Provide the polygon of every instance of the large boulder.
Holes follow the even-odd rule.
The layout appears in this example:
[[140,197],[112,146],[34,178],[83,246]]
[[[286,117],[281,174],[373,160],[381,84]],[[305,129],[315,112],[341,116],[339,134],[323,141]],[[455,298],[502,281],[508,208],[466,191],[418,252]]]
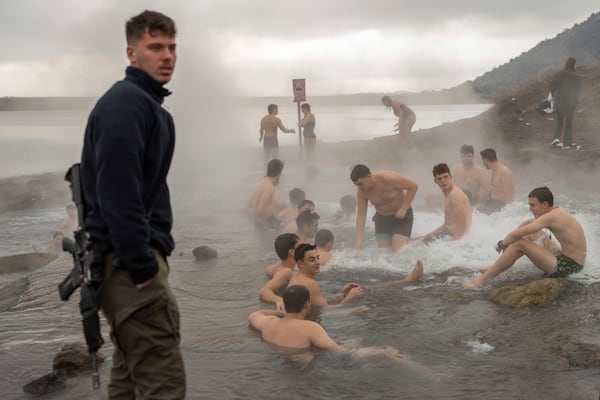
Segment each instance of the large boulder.
[[194,248],[193,250],[193,254],[196,260],[199,261],[203,261],[212,259],[217,258],[218,255],[216,250],[208,246],[204,245]]
[[[53,362],[53,370],[64,370],[68,376],[73,376],[83,371],[88,371],[92,369],[92,361],[90,355],[86,346],[81,344],[70,344],[63,347],[60,352],[55,355]],[[96,354],[96,360],[98,364],[102,363],[107,357],[103,354],[98,352]]]
[[559,294],[563,291],[566,286],[566,280],[562,279],[548,278],[537,280],[521,285],[509,285],[493,289],[489,294],[491,301],[500,305],[515,307],[527,307],[551,301],[557,298]]

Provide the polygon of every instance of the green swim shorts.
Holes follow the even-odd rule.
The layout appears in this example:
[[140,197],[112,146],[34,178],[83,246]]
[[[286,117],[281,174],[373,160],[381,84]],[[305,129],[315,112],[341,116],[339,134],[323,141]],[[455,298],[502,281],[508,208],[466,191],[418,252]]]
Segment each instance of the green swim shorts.
[[557,264],[555,270],[547,276],[554,278],[558,278],[565,277],[574,273],[576,273],[582,270],[583,266],[579,264],[570,258],[562,254],[556,256],[557,260]]

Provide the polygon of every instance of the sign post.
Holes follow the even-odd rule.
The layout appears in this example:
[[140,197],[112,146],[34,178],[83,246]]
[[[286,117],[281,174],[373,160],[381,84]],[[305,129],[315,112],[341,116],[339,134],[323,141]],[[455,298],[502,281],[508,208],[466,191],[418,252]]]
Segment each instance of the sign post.
[[[292,82],[294,98],[294,102],[298,103],[297,104],[298,126],[300,123],[301,119],[301,102],[306,102],[306,92],[305,79],[293,79]],[[302,129],[300,126],[298,127],[299,143],[299,147],[301,150],[303,146],[302,139]]]

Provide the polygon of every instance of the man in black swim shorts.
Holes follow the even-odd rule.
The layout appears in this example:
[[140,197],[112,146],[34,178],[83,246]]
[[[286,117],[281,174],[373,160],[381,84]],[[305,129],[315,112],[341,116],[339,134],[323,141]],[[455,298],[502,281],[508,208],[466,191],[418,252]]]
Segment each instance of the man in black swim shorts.
[[358,163],[351,172],[351,179],[357,188],[357,206],[355,240],[355,248],[360,249],[363,245],[363,232],[365,227],[368,202],[374,205],[376,212],[374,218],[377,242],[379,248],[389,248],[393,251],[396,251],[410,240],[413,222],[413,217],[411,204],[416,194],[418,187],[417,183],[391,171],[386,171],[371,173],[367,166]]

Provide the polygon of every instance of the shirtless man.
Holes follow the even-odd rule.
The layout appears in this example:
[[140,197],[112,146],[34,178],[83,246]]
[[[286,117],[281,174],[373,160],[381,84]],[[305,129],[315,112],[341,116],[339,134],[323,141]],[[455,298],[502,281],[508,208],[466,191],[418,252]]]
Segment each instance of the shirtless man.
[[479,203],[483,199],[489,198],[490,186],[484,169],[474,163],[474,148],[470,145],[463,145],[460,150],[460,156],[461,162],[454,165],[452,169],[453,173],[453,178],[454,184],[461,188],[469,198],[472,205]]
[[480,152],[483,164],[492,171],[491,186],[488,199],[482,203],[478,209],[484,212],[489,213],[495,212],[500,210],[506,205],[510,203],[514,200],[514,185],[512,173],[508,167],[498,161],[495,149],[487,148]]
[[276,253],[280,260],[280,261],[267,267],[265,273],[267,277],[271,278],[281,269],[285,269],[290,267],[295,267],[295,261],[293,255],[293,251],[297,246],[300,243],[299,238],[295,233],[284,233],[277,236],[274,242],[274,248]]
[[273,159],[268,162],[266,175],[258,184],[255,190],[246,205],[246,211],[254,216],[256,227],[268,230],[272,230],[279,227],[279,222],[276,216],[282,206],[279,203],[276,188],[279,182],[283,168],[283,162],[278,159]]
[[68,204],[66,207],[67,214],[61,223],[52,229],[52,233],[60,233],[67,232],[67,235],[72,237],[74,231],[78,228],[79,222],[78,223],[77,209],[74,204]]
[[444,211],[445,216],[443,224],[433,231],[422,237],[415,240],[421,240],[426,244],[436,239],[446,236],[450,236],[452,240],[458,240],[468,231],[471,225],[472,213],[472,209],[468,198],[461,188],[453,184],[453,180],[449,168],[445,163],[435,165],[433,171],[434,181],[440,188],[445,196]]
[[333,255],[331,251],[333,247],[334,239],[333,233],[329,230],[325,229],[321,229],[316,233],[315,238],[315,244],[319,253],[321,265],[326,265],[332,259]]
[[299,242],[298,236],[294,234],[280,234],[275,241],[275,249],[277,254],[281,261],[267,268],[267,275],[272,277],[261,289],[259,293],[259,299],[276,304],[278,310],[284,310],[282,297],[277,294],[286,288],[293,275],[296,264],[294,256],[295,249]]
[[296,234],[299,236],[301,243],[312,242],[315,235],[319,228],[319,224],[320,216],[315,212],[311,210],[305,210],[300,213],[296,219],[297,229]]
[[[495,251],[502,253],[493,265],[485,269],[482,275],[463,284],[464,288],[474,288],[484,285],[497,275],[511,267],[521,256],[525,255],[540,269],[547,275],[551,277],[564,277],[581,270],[585,262],[587,252],[585,234],[579,222],[568,211],[553,207],[553,193],[546,187],[539,187],[530,192],[528,198],[529,208],[534,218],[527,220],[497,243]],[[543,246],[538,245],[524,237],[539,231],[546,227],[555,237],[561,245],[562,252],[555,256],[552,251]]]
[[298,229],[296,221],[298,215],[306,210],[315,211],[315,205],[312,200],[304,199],[298,205],[296,213],[296,216],[285,225],[281,233],[296,233]]
[[405,141],[409,150],[414,150],[414,140],[410,132],[416,121],[416,117],[414,111],[404,104],[397,100],[393,100],[387,95],[382,97],[381,101],[388,109],[391,108],[395,116],[398,117],[398,122],[395,126],[394,132],[395,131],[399,132],[399,137]]
[[265,163],[272,158],[277,158],[279,145],[277,136],[279,128],[286,133],[295,133],[295,129],[287,129],[282,123],[281,119],[277,117],[278,111],[278,106],[274,104],[270,104],[268,107],[268,115],[264,116],[260,121],[259,142],[263,141],[265,157]]
[[393,251],[397,251],[400,247],[408,242],[412,231],[413,215],[411,204],[416,194],[418,187],[417,183],[392,172],[387,171],[372,173],[367,166],[358,163],[351,172],[351,179],[357,188],[357,206],[355,240],[355,249],[361,249],[363,245],[363,236],[366,220],[368,201],[375,207],[376,213],[373,218],[378,247],[383,248],[389,248]]
[[298,188],[294,188],[288,192],[290,205],[278,214],[278,218],[284,226],[295,220],[299,213],[298,208],[299,204],[305,199],[305,193],[303,189]]
[[[323,307],[331,305],[321,294],[320,288],[315,279],[316,275],[320,272],[320,257],[316,246],[306,243],[302,243],[296,248],[294,256],[298,267],[299,273],[293,276],[288,285],[288,286],[299,285],[305,286],[309,291],[312,305],[319,307]],[[358,285],[354,283],[348,283],[339,292],[342,296],[342,300],[336,305],[342,305],[354,299],[361,297],[363,293],[362,288]]]

